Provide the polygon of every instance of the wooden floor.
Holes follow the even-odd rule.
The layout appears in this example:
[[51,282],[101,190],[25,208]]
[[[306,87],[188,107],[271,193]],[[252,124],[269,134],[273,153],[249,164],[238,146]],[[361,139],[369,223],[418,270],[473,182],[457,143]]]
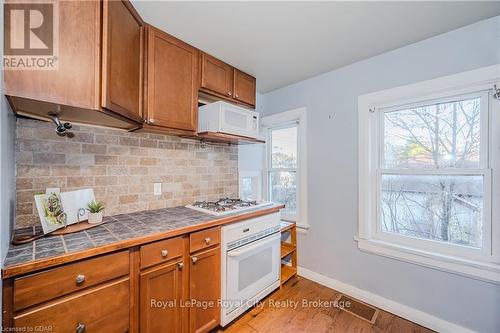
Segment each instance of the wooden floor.
[[340,293],[301,277],[294,277],[281,288],[262,301],[263,306],[257,306],[244,314],[229,326],[214,331],[217,332],[234,333],[232,332],[245,333],[284,332],[289,333],[298,332],[302,333],[331,332],[382,332],[403,333],[408,332],[429,333],[433,331],[406,320],[387,312],[380,310],[375,323],[371,324],[337,308],[331,307],[316,308],[312,307],[302,307],[300,303],[296,309],[286,307],[282,308],[275,307],[278,301],[292,300],[301,303],[303,299],[310,300],[322,300],[326,301],[335,300]]

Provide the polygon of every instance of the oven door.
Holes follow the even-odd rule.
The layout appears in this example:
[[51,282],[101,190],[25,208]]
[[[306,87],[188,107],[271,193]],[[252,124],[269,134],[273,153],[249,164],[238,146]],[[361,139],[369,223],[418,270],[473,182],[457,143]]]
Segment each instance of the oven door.
[[[273,283],[279,280],[280,276],[280,234],[277,233],[227,252],[227,262],[226,271],[227,277],[226,292],[226,299],[230,301],[239,302],[244,302],[251,299]],[[229,306],[226,310],[227,315],[237,307]]]

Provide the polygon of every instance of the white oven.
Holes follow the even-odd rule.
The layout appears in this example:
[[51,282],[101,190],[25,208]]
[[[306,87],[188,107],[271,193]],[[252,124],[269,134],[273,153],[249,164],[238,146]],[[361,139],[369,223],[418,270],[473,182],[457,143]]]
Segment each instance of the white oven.
[[275,213],[227,226],[222,228],[222,292],[221,325],[225,326],[272,291],[279,287],[280,279],[280,213]]
[[198,132],[215,132],[238,135],[253,138],[257,138],[259,134],[259,114],[254,111],[225,102],[219,101],[202,106],[199,108],[198,127]]

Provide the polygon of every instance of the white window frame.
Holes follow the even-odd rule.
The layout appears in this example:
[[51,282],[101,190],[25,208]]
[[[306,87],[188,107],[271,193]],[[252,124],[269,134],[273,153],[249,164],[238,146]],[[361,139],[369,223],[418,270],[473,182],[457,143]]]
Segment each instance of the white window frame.
[[272,169],[270,165],[271,157],[271,150],[269,146],[271,142],[270,134],[272,129],[276,129],[287,128],[293,126],[297,126],[297,168],[292,171],[296,171],[297,187],[296,193],[297,197],[297,214],[292,216],[282,213],[282,219],[287,220],[296,221],[297,227],[308,230],[310,226],[307,217],[307,144],[306,140],[307,136],[306,131],[307,127],[306,108],[300,108],[275,114],[261,118],[262,131],[264,132],[266,139],[266,148],[264,168],[264,194],[267,200],[270,200],[269,176],[271,171],[286,171],[286,169]]
[[[492,88],[494,84],[500,85],[500,64],[471,71],[405,86],[364,95],[358,97],[359,133],[359,233],[356,239],[361,250],[431,267],[491,282],[500,283],[500,223],[494,221],[500,221],[500,195],[499,184],[500,154],[497,153],[500,140],[500,100],[493,99]],[[380,201],[380,185],[381,175],[389,173],[402,174],[450,174],[465,175],[474,174],[483,175],[484,183],[483,248],[479,249],[381,232],[379,223]],[[482,155],[481,167],[477,169],[450,169],[444,172],[433,170],[398,169],[382,170],[379,166],[383,158],[382,140],[383,136],[383,117],[385,112],[417,104],[428,104],[435,100],[454,99],[453,96],[464,96],[468,94],[481,97],[481,103],[487,103],[489,114],[482,114],[481,132],[490,134],[487,138],[482,138],[482,152],[488,152]]]

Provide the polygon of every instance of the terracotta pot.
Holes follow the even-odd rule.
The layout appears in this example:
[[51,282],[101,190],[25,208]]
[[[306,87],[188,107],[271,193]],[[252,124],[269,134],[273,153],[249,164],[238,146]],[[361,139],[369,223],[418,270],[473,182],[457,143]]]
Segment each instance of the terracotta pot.
[[103,213],[102,211],[98,213],[90,213],[89,211],[88,218],[88,223],[93,224],[102,223],[103,217]]

